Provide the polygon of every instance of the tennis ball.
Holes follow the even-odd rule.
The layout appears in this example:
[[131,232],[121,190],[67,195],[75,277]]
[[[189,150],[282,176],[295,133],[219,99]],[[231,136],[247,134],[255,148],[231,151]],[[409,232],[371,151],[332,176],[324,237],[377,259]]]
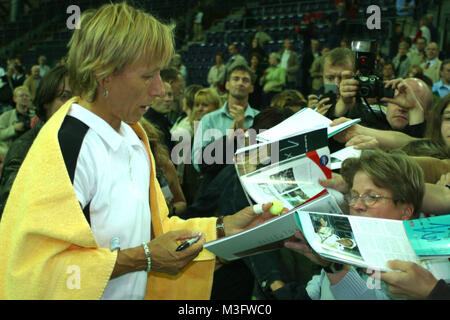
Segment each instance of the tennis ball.
[[273,200],[275,201],[272,201],[272,206],[270,208],[270,213],[274,215],[279,215],[282,211],[284,207],[281,201],[277,200]]

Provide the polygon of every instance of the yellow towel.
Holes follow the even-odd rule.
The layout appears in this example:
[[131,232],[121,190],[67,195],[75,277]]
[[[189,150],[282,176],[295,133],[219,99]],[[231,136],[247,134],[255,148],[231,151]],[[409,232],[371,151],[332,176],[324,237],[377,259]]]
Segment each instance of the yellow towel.
[[[114,267],[117,253],[105,248],[99,248],[78,202],[63,160],[58,140],[58,132],[71,104],[79,100],[74,97],[58,110],[41,130],[22,165],[18,173],[6,205],[0,225],[0,299],[100,299]],[[208,299],[210,295],[214,268],[214,255],[204,250],[180,275],[173,277],[151,272],[148,279],[146,298],[161,299]],[[131,125],[144,142],[150,155],[152,165],[150,187],[150,199],[153,231],[156,236],[168,231],[185,228],[205,232],[208,241],[215,239],[215,218],[183,220],[176,217],[168,219],[168,210],[154,171],[154,160],[150,150],[146,136],[140,125]]]

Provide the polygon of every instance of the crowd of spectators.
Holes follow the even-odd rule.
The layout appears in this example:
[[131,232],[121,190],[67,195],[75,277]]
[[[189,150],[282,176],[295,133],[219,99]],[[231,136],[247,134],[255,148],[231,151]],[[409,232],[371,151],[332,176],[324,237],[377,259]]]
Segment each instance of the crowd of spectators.
[[[395,21],[393,35],[387,42],[378,44],[376,72],[384,79],[386,86],[394,90],[394,98],[380,96],[364,102],[359,95],[359,81],[353,77],[357,73],[354,54],[349,47],[349,40],[344,38],[346,23],[356,14],[350,0],[336,3],[337,14],[327,19],[331,32],[326,42],[320,42],[311,31],[303,40],[305,44],[300,53],[292,48],[295,37],[286,37],[279,51],[266,52],[264,45],[272,36],[260,26],[249,44],[247,55],[240,54],[238,44],[228,44],[228,54],[218,52],[205,80],[209,87],[187,82],[190,65],[184,65],[180,54],[176,54],[169,65],[160,72],[165,94],[154,99],[140,122],[148,136],[155,159],[158,180],[166,200],[170,215],[185,218],[228,215],[246,207],[248,203],[227,151],[228,146],[235,148],[235,138],[249,128],[268,129],[304,108],[312,108],[337,124],[349,118],[361,118],[361,122],[330,140],[330,151],[335,151],[349,145],[359,149],[377,149],[376,153],[364,152],[360,160],[348,161],[342,170],[341,188],[357,192],[366,190],[364,183],[373,186],[375,177],[366,169],[372,161],[386,162],[387,171],[378,174],[397,180],[397,184],[418,184],[413,191],[422,198],[417,201],[408,198],[400,203],[412,206],[408,215],[401,215],[396,203],[383,202],[384,217],[405,220],[432,214],[450,214],[450,61],[446,52],[440,52],[439,31],[432,23],[432,16],[425,14],[418,23],[411,18],[416,14],[414,1],[397,1],[398,17]],[[366,281],[362,271],[347,267],[330,276],[327,263],[312,256],[309,251],[291,241],[286,248],[233,262],[221,261],[217,263],[211,299],[250,299],[255,295],[260,299],[321,299],[354,298],[389,299],[398,297],[428,298],[438,281],[411,265],[397,268],[401,270],[415,270],[410,279],[395,280],[395,275],[389,274],[382,278],[386,284],[377,293],[355,296],[349,294],[354,280]],[[45,122],[71,95],[71,89],[65,81],[64,60],[52,69],[47,65],[45,56],[40,56],[36,64],[26,69],[17,58],[8,59],[0,69],[0,164],[13,153],[27,132],[33,132],[30,145]],[[15,176],[26,153],[27,147],[10,175],[11,167],[3,168],[0,184],[0,209],[4,207]],[[369,207],[370,216],[378,216],[373,207],[352,198],[350,214],[356,214]],[[196,41],[202,41],[202,12],[198,8],[194,23],[194,36]],[[429,285],[419,294],[403,294],[402,287],[413,292],[419,277],[425,277]],[[386,180],[383,185],[376,185],[373,190],[391,195],[398,191]],[[336,84],[337,90],[334,100],[323,91],[328,84]],[[49,82],[55,89],[48,101],[41,101]],[[203,160],[204,150],[213,151],[214,161]],[[435,188],[434,196],[440,195],[440,200],[431,200],[426,188]],[[305,17],[304,25],[314,24],[315,15]],[[414,181],[405,172],[413,172],[424,178]],[[338,291],[335,286],[342,280],[347,291]],[[404,172],[394,171],[392,164],[402,162],[398,168]],[[203,135],[209,129],[214,129],[214,135]],[[388,49],[386,55],[381,49],[382,45]],[[329,187],[337,188],[330,182]]]

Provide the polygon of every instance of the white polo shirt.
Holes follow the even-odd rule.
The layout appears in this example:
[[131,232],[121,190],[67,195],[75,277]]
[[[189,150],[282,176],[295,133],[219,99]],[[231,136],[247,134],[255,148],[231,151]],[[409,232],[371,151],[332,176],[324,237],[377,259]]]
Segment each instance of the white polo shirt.
[[[73,184],[78,199],[83,208],[89,205],[90,219],[91,228],[99,247],[110,248],[112,238],[120,237],[120,249],[125,249],[139,246],[144,242],[149,242],[151,237],[151,218],[149,202],[150,161],[144,145],[130,126],[122,121],[119,134],[108,123],[93,113],[77,104],[73,104],[69,114],[89,127],[82,143],[76,165]],[[103,294],[102,299],[144,299],[146,290],[147,274],[144,270],[126,274],[114,279],[110,280]]]
[[281,58],[281,67],[286,70],[288,66],[288,61],[290,57],[291,53],[290,50],[284,50],[283,54]]

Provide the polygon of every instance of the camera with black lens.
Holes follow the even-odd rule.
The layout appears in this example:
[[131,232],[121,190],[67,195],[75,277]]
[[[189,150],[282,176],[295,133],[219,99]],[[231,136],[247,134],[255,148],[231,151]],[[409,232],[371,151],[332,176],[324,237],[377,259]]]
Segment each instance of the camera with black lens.
[[335,105],[337,101],[338,85],[334,83],[325,83],[324,88],[324,92],[320,97],[320,99],[327,98],[329,98],[330,99],[328,103],[326,104],[330,104]]
[[351,47],[353,52],[355,52],[355,65],[356,69],[360,73],[353,78],[358,79],[359,85],[358,96],[365,99],[372,98],[381,98],[385,97],[392,98],[394,97],[394,93],[393,89],[385,87],[383,79],[375,74],[375,61],[376,57],[375,50],[375,45],[369,41],[352,41]]

